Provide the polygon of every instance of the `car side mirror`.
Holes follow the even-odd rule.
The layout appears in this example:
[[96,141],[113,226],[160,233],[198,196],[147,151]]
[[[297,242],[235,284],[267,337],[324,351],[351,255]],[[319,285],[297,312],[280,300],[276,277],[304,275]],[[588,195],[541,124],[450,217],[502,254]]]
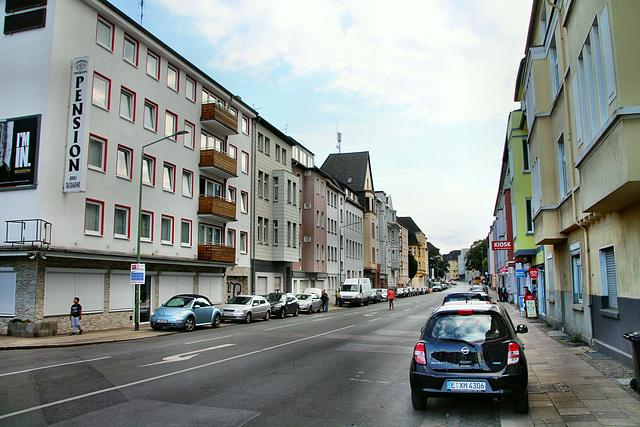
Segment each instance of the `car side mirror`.
[[516,332],[519,333],[527,333],[528,331],[528,326],[523,324],[521,324],[516,327]]

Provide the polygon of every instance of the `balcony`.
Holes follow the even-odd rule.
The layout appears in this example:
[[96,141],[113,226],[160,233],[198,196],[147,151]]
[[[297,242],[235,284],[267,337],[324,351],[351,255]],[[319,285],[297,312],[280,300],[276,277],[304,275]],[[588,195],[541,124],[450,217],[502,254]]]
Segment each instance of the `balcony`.
[[45,247],[48,248],[51,243],[52,224],[42,219],[26,219],[22,220],[6,220],[5,243],[15,246]]
[[616,212],[640,201],[640,165],[637,160],[640,153],[637,141],[637,136],[640,129],[640,120],[635,118],[619,118],[615,117],[610,128],[610,132],[593,142],[577,161],[577,167],[580,173],[583,211],[591,213],[605,213]]
[[201,117],[201,121],[203,125],[210,128],[215,134],[227,136],[238,134],[238,118],[223,107],[215,103],[207,103],[202,104]]
[[222,152],[215,149],[200,149],[200,168],[208,169],[215,174],[221,175],[224,178],[237,177],[237,159],[229,156]]
[[231,246],[227,246],[211,244],[198,244],[198,261],[206,261],[228,263],[235,263],[235,247]]
[[211,216],[226,221],[236,221],[236,203],[214,196],[199,196],[199,202],[198,215],[203,216]]
[[566,241],[567,236],[560,233],[560,224],[559,213],[557,209],[549,208],[542,208],[536,215],[534,219],[534,243],[537,245],[552,245]]

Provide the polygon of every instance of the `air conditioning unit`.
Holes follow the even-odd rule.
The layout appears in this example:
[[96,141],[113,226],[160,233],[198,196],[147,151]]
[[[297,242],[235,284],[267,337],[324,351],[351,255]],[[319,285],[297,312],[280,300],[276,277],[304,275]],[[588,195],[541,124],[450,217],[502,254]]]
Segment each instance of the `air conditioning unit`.
[[304,242],[306,243],[310,243],[311,241],[311,236],[304,236]]
[[304,204],[304,209],[311,209],[311,203],[307,203],[309,202],[305,203]]

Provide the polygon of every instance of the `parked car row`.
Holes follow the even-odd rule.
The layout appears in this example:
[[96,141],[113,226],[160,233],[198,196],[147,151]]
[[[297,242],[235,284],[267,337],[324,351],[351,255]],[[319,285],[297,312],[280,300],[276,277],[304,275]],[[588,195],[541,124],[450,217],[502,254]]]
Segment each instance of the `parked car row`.
[[501,306],[491,302],[485,290],[472,288],[471,292],[453,293],[446,295],[441,306],[435,309],[421,329],[420,339],[414,347],[414,354],[410,364],[410,383],[412,407],[417,410],[427,409],[429,398],[456,395],[484,395],[509,398],[514,401],[516,412],[527,413],[529,409],[528,390],[528,370],[522,342],[517,335],[528,331],[527,325],[519,325],[515,327],[507,311]]

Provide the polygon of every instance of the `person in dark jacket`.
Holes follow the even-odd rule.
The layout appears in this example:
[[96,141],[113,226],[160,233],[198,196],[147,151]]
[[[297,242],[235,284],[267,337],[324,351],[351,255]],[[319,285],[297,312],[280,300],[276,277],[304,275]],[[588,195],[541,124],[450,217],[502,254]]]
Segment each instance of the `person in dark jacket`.
[[324,312],[328,312],[329,301],[329,297],[325,290],[323,288],[321,296],[321,300],[323,305],[323,310]]

